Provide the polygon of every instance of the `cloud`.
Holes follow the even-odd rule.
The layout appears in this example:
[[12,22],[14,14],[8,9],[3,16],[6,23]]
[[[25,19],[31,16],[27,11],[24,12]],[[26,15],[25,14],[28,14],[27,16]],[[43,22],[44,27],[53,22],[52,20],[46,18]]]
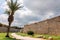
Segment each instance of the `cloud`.
[[36,14],[43,16],[41,17],[46,17],[46,15],[53,16],[53,15],[49,15],[50,13],[49,14],[46,12],[54,12],[51,14],[54,14],[55,17],[57,15],[55,14],[60,15],[59,12],[60,14],[60,0],[26,0],[24,3],[25,6],[30,9]]
[[[7,24],[8,25],[8,17],[7,17],[8,15],[7,14],[4,14],[5,10],[8,9],[8,5],[7,5],[7,2],[5,0],[4,3],[1,3],[1,5],[0,5],[0,11],[1,13],[0,13],[0,18],[1,20],[0,20],[0,23]],[[24,14],[24,12],[26,13],[25,11],[22,10],[22,11],[19,10],[19,11],[17,11],[15,16],[16,18],[19,16],[21,17],[23,17]],[[12,26],[20,26],[20,23],[18,22],[18,19],[16,20],[16,19],[14,19],[13,23],[12,23]],[[21,1],[23,2],[22,0],[18,1],[21,2]],[[23,13],[21,14],[21,13]],[[2,12],[1,11],[2,11]]]
[[[32,17],[33,17],[34,14],[32,14],[32,11],[25,7],[23,7],[23,9],[22,10],[18,10],[15,12],[15,15],[14,15],[14,20],[12,24],[12,26],[19,26],[20,27],[20,26],[23,26],[24,24],[27,24],[29,20],[30,21],[29,19],[26,19],[30,17],[31,19],[33,19]],[[6,14],[1,14],[1,16],[0,16],[1,18],[0,19],[3,19],[3,20],[1,20],[1,23],[8,24],[7,20],[8,18],[6,17]],[[1,8],[5,11],[6,9],[8,9],[7,3],[5,2],[3,4],[1,4]],[[8,15],[7,16],[8,16]],[[31,17],[30,17],[31,16]],[[2,18],[3,17],[3,18]]]
[[2,23],[8,25],[8,21],[7,20],[8,16],[5,14],[1,14],[0,17],[0,23]]
[[[18,10],[16,11],[14,16],[14,20],[12,24],[14,26],[19,26],[19,27],[26,24],[30,24],[33,23],[44,20],[57,16],[59,16],[60,14],[60,0],[19,0],[18,3],[22,3],[24,4],[21,4],[25,6],[21,9],[23,10]],[[7,21],[7,17],[6,16],[8,15],[4,14],[1,14],[0,17],[1,21],[0,22],[7,24],[8,22]],[[8,5],[7,7],[6,2],[5,2],[3,3],[2,3],[0,7],[5,11],[6,8],[8,8]],[[1,12],[1,8],[0,10]],[[3,20],[2,21],[2,19],[3,19]]]

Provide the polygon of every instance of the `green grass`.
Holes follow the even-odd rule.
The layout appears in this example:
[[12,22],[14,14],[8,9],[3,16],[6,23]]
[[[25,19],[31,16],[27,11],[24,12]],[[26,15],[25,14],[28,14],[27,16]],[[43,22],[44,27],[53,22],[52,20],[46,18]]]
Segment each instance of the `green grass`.
[[45,38],[48,39],[48,37],[52,37],[53,39],[54,40],[60,40],[60,36],[50,35],[44,34],[43,36],[47,37]]
[[[50,37],[51,37],[55,40],[60,40],[60,36],[48,35],[46,34],[42,35],[46,37],[47,40],[49,36]],[[40,35],[38,34],[34,34],[34,36],[29,35],[24,33],[17,33],[18,35],[25,36],[30,36],[36,38]]]
[[15,40],[13,38],[9,38],[5,37],[6,33],[0,33],[0,40]]

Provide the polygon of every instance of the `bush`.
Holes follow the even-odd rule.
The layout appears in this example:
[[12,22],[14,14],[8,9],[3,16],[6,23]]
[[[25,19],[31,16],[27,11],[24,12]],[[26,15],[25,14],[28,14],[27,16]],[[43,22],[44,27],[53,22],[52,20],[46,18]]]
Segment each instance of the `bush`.
[[32,31],[28,31],[27,34],[30,35],[34,35],[34,32]]
[[53,40],[53,38],[51,37],[49,37],[48,40]]

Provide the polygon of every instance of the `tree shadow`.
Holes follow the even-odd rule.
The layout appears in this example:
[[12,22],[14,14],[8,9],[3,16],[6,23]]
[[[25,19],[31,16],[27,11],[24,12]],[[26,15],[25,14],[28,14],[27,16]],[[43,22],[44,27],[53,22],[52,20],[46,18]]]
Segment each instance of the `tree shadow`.
[[5,37],[2,39],[0,40],[17,40],[15,38]]

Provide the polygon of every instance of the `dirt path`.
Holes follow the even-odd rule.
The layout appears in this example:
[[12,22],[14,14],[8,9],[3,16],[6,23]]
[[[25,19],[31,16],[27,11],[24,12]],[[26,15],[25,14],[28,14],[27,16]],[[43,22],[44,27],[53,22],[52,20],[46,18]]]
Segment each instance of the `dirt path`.
[[41,38],[37,38],[25,37],[21,36],[14,33],[10,34],[15,38],[17,39],[26,40],[46,40]]

